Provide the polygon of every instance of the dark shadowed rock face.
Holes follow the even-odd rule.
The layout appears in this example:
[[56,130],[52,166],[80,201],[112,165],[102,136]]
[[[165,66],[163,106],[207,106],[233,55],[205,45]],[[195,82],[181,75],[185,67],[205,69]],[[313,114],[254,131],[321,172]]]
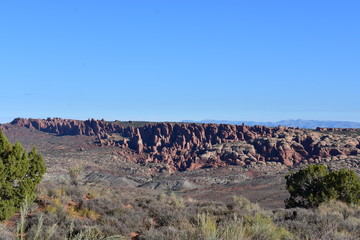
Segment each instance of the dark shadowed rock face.
[[355,155],[360,154],[360,145],[359,138],[344,136],[336,136],[324,134],[320,131],[303,130],[279,126],[274,128],[259,126],[250,127],[243,125],[214,124],[166,123],[148,124],[141,127],[125,126],[112,122],[91,119],[85,121],[55,118],[51,119],[28,119],[16,118],[10,124],[34,129],[58,135],[95,135],[98,139],[98,143],[102,146],[116,146],[137,152],[137,162],[142,163],[165,163],[171,171],[231,165],[245,165],[254,162],[280,162],[287,166],[291,166],[294,164],[316,162],[323,160],[331,160],[349,155]]
[[114,131],[111,128],[111,124],[106,123],[104,120],[98,120],[90,119],[85,121],[66,119],[56,118],[50,119],[52,118],[44,119],[31,119],[15,118],[11,123],[11,124],[25,127],[59,135],[96,135],[103,132],[108,131]]

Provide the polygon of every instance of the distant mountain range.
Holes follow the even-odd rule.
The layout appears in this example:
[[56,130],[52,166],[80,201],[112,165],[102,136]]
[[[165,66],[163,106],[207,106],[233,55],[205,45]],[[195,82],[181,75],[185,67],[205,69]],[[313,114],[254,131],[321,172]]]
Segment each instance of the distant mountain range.
[[246,125],[252,126],[257,125],[262,125],[270,127],[276,127],[280,125],[282,126],[293,127],[297,127],[310,129],[314,129],[318,127],[335,128],[360,128],[360,122],[338,121],[330,121],[308,120],[303,120],[297,119],[299,120],[284,120],[273,122],[268,122],[246,121],[240,121],[218,120],[206,120],[196,121],[188,120],[184,120],[181,122],[194,123],[209,123],[224,124],[228,124],[239,125],[243,123]]

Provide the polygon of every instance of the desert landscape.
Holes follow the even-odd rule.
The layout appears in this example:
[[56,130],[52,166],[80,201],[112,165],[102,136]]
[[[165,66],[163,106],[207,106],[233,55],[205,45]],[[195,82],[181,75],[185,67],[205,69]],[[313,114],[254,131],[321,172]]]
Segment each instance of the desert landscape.
[[[160,199],[171,206],[175,205],[175,211],[190,211],[193,217],[200,213],[217,214],[227,219],[237,199],[241,198],[242,204],[246,200],[251,213],[266,211],[272,212],[272,216],[280,227],[287,226],[287,231],[298,231],[287,218],[294,210],[285,210],[285,201],[289,196],[285,182],[285,176],[311,164],[324,164],[332,171],[342,169],[353,169],[360,175],[360,129],[325,128],[307,129],[284,127],[247,126],[242,125],[184,123],[168,122],[160,123],[152,122],[112,121],[90,119],[85,121],[55,118],[41,119],[30,119],[16,118],[10,123],[1,125],[1,129],[12,143],[19,142],[29,151],[35,145],[44,158],[47,170],[39,187],[34,216],[42,212],[48,217],[54,215],[46,224],[56,223],[58,233],[51,236],[55,239],[60,239],[67,235],[69,221],[76,221],[76,231],[84,231],[87,226],[95,226],[97,236],[104,238],[121,234],[124,239],[182,239],[185,233],[178,229],[169,234],[165,228],[177,227],[169,220],[160,225],[159,220],[165,217],[179,217],[180,223],[182,216],[173,216],[172,211],[158,215],[158,219],[147,216],[152,223],[144,223],[146,216],[140,217],[127,227],[106,226],[102,221],[111,206],[125,212],[143,201],[152,204]],[[339,229],[333,228],[328,239],[357,239],[359,235],[357,220],[352,223],[353,230],[344,235]],[[301,237],[289,234],[288,239],[303,239],[320,235],[334,224],[325,220],[329,225],[315,233],[310,231]],[[36,223],[35,217],[31,217],[28,228],[29,234],[34,234]],[[137,215],[152,215],[140,203]],[[68,216],[59,224],[59,210]],[[115,223],[122,224],[128,221],[117,216]],[[4,224],[11,226],[11,222],[16,222],[16,216]],[[291,220],[305,222],[309,220],[303,217]],[[278,220],[273,216],[280,213],[284,214]],[[359,217],[359,209],[354,212],[354,217]],[[310,210],[304,210],[308,215],[315,214]],[[88,213],[84,213],[83,209],[87,209]]]
[[154,0],[120,1],[69,0],[55,1],[0,1],[0,240],[360,240],[360,30],[360,4],[359,0],[337,1],[277,1],[197,0],[185,1]]

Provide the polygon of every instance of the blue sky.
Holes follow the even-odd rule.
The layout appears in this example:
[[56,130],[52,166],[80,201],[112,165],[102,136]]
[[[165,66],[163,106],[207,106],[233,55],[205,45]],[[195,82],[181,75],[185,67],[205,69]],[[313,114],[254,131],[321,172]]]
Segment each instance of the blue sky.
[[139,1],[0,1],[0,75],[1,93],[0,122],[7,122],[18,116],[35,118],[58,117],[78,119],[99,118],[110,120],[144,120],[167,121],[213,119],[270,121],[289,119],[304,119],[360,121],[360,13],[360,1],[231,1],[189,0]]

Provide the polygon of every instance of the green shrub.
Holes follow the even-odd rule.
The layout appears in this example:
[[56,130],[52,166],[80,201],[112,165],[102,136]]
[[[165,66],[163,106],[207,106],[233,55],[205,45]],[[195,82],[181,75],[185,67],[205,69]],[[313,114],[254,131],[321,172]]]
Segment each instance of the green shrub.
[[290,194],[290,197],[285,202],[287,208],[296,207],[303,207],[307,208],[316,207],[325,202],[332,200],[339,200],[348,203],[360,204],[360,179],[353,170],[347,170],[343,169],[338,171],[329,172],[327,167],[324,165],[310,165],[310,166],[295,173],[292,173],[286,176],[286,187]]
[[76,167],[71,167],[69,170],[69,174],[71,183],[75,186],[79,186],[80,176],[83,172],[83,167],[81,166],[74,166]]
[[235,215],[233,219],[226,221],[221,224],[216,223],[218,219],[214,216],[212,216],[207,213],[203,213],[198,215],[198,227],[193,236],[194,239],[214,240],[226,239],[227,240],[238,240],[242,239],[251,240],[290,240],[294,239],[293,235],[289,232],[283,228],[276,226],[269,217],[265,217],[260,214],[256,213],[254,216],[244,215],[242,217],[238,217]]
[[233,207],[240,210],[242,213],[251,214],[262,211],[260,207],[257,203],[253,203],[249,201],[249,200],[242,196],[234,196],[233,199],[234,205]]
[[262,216],[258,213],[253,216],[249,216],[245,215],[244,218],[245,233],[250,239],[257,240],[289,240],[294,239],[294,238],[291,233],[284,229],[285,228],[278,227],[274,224],[270,218]]
[[26,198],[30,201],[35,200],[35,189],[37,185],[41,181],[42,177],[46,170],[44,160],[42,156],[38,154],[35,147],[30,153],[25,151],[21,144],[17,142],[13,145],[9,143],[4,133],[0,129],[0,205],[0,220],[2,221],[7,219],[13,215],[20,207],[22,205]]
[[332,172],[325,176],[324,181],[324,190],[329,199],[334,199],[342,201],[347,203],[360,204],[360,180],[358,175],[352,170],[340,169],[342,170]]
[[212,240],[216,240],[218,235],[218,231],[219,231],[217,226],[216,219],[215,217],[211,216],[207,213],[203,213],[203,214],[198,215],[199,235],[202,236],[202,239]]
[[235,216],[231,221],[227,221],[222,227],[222,230],[220,236],[221,236],[220,239],[233,240],[244,240],[246,239],[245,234],[245,228],[243,225],[243,219]]

